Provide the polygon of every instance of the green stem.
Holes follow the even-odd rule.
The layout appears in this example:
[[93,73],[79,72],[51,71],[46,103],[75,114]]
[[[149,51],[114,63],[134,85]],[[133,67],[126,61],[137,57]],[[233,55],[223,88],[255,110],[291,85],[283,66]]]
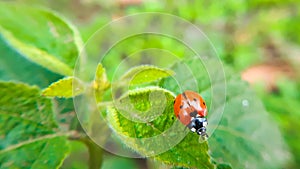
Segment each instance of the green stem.
[[88,147],[89,157],[89,169],[100,169],[101,165],[102,165],[103,155],[103,151],[101,147],[100,147],[89,138],[88,137],[84,137],[79,140],[81,141]]

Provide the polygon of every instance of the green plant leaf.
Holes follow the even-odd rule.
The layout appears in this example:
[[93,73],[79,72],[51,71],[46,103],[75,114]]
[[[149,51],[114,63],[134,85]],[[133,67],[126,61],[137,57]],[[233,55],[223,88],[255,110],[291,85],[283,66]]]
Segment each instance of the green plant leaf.
[[[55,134],[58,130],[52,111],[52,105],[49,99],[40,97],[40,90],[36,87],[31,87],[24,84],[19,84],[8,82],[1,82],[0,85],[0,132],[0,168],[30,168],[31,166],[35,166],[35,168],[43,168],[47,165],[52,168],[56,168],[60,166],[61,162],[65,157],[68,151],[66,138],[66,134]],[[61,146],[60,149],[56,147]]]
[[20,144],[8,147],[4,150],[0,150],[0,168],[7,169],[16,169],[20,168],[24,169],[35,168],[45,169],[50,168],[58,168],[60,167],[68,152],[69,147],[66,141],[66,137],[62,136],[54,135],[47,135],[38,139],[33,139],[25,142],[21,142]]
[[31,138],[35,138],[47,134],[53,134],[57,126],[54,120],[52,112],[52,105],[50,100],[45,98],[41,98],[38,88],[34,87],[30,87],[24,84],[7,83],[1,82],[0,85],[1,92],[0,93],[0,115],[1,119],[0,128],[0,133],[5,137],[1,137],[0,145],[0,149],[8,146],[12,144],[15,144],[21,141],[27,140]]
[[[199,60],[183,61],[193,73],[187,73],[181,69],[180,64],[173,65],[173,70],[177,73],[185,74],[185,76],[175,76],[176,82],[183,85],[180,87],[185,90],[191,87],[196,87],[204,97],[209,106],[208,117],[208,132],[211,127],[216,127],[213,133],[209,133],[210,136],[208,140],[211,157],[218,163],[225,163],[232,166],[232,168],[281,168],[289,160],[290,156],[289,152],[283,140],[277,125],[263,107],[260,100],[252,91],[247,84],[240,79],[239,74],[234,73],[232,70],[225,66],[226,82],[226,96],[225,108],[221,120],[216,124],[212,124],[211,117],[219,111],[222,104],[218,102],[223,98],[217,93],[211,93],[211,87],[221,85],[222,77],[218,78],[213,82],[208,74],[205,67],[216,67],[213,71],[221,71],[216,65],[217,60],[205,60],[206,66]],[[168,78],[161,82],[161,86],[170,90],[180,92],[180,89],[176,84],[174,79]],[[215,111],[211,111],[211,104],[217,105]]]
[[139,169],[141,168],[135,160],[136,159],[132,159],[124,157],[114,156],[111,155],[107,155],[103,158],[105,159],[101,168],[102,169],[115,169],[126,168],[135,169]]
[[133,85],[137,85],[145,83],[147,83],[159,80],[162,78],[168,77],[169,76],[174,75],[174,72],[170,70],[163,69],[150,65],[141,65],[143,66],[138,66],[131,69],[123,75],[121,79],[130,81],[130,84]]
[[217,167],[217,169],[232,169],[232,167],[230,165],[226,164],[218,164]]
[[[272,115],[278,123],[286,141],[289,146],[294,158],[294,163],[290,163],[291,168],[297,168],[300,163],[300,146],[297,141],[300,140],[300,135],[298,131],[300,127],[299,121],[300,115],[299,108],[300,110],[299,98],[295,98],[295,95],[300,94],[299,89],[291,87],[291,84],[286,85],[284,88],[280,87],[279,94],[266,94],[265,92],[260,94],[266,108]],[[286,82],[289,83],[291,82]]]
[[93,85],[94,91],[95,89],[95,94],[97,102],[99,102],[101,101],[103,97],[104,91],[110,87],[110,82],[108,81],[105,68],[103,67],[101,63],[99,63],[96,70],[95,79]]
[[3,38],[1,34],[0,35],[0,51],[1,55],[0,60],[0,80],[7,81],[20,81],[26,83],[30,85],[37,85],[42,88],[44,88],[51,84],[52,82],[56,81],[61,78],[62,78],[62,76],[54,73],[30,61],[25,58],[13,48],[7,44],[7,42]]
[[[52,97],[63,97],[67,98],[76,96],[82,94],[84,91],[84,84],[79,80],[73,77],[68,77],[51,84],[49,87],[44,90],[43,89],[42,95]],[[73,92],[73,84],[76,88]]]
[[98,64],[96,71],[95,80],[95,84],[96,82],[97,87],[94,87],[100,90],[105,90],[109,84],[106,74],[106,70],[105,69],[102,65],[103,64]]
[[7,41],[14,48],[25,57],[31,61],[40,65],[56,73],[63,75],[72,75],[72,69],[74,68],[77,57],[79,53],[79,49],[82,47],[82,43],[80,39],[77,31],[72,25],[68,23],[57,14],[48,10],[17,4],[1,2],[0,9],[0,33]]
[[[173,103],[175,98],[173,94],[166,90],[156,87],[147,87],[133,90],[121,97],[121,99],[115,103],[116,107],[108,109],[107,117],[112,127],[116,132],[118,137],[128,146],[144,156],[148,156],[155,155],[154,158],[170,165],[196,168],[214,168],[210,161],[208,153],[208,146],[206,142],[202,143],[199,143],[199,136],[196,134],[185,130],[185,126],[180,123],[176,118],[173,111]],[[160,152],[161,148],[163,149],[165,145],[167,148],[165,152]],[[180,144],[168,147],[168,145],[178,142]],[[184,140],[177,140],[181,136]],[[187,136],[184,137],[186,133],[184,131],[188,132]]]

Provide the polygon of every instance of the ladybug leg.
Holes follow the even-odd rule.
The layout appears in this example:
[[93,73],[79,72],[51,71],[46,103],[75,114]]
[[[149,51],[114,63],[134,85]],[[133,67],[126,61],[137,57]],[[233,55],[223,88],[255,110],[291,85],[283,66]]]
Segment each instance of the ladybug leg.
[[192,132],[196,132],[195,124],[194,121],[191,121],[186,127],[190,129]]

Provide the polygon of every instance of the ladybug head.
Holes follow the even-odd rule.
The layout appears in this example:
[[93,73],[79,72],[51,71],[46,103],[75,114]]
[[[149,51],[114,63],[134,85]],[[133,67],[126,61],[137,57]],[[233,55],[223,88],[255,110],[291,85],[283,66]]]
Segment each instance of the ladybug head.
[[206,127],[208,123],[206,118],[204,117],[197,117],[193,119],[192,120],[189,124],[188,127],[192,132],[196,132],[199,135],[203,137],[207,137],[206,128]]

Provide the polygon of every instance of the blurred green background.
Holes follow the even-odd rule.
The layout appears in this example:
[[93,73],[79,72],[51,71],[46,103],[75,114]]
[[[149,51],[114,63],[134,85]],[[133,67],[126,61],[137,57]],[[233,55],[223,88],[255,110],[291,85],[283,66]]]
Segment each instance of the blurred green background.
[[[62,0],[58,1],[42,0],[15,0],[19,3],[32,4],[49,8],[63,15],[78,27],[84,41],[87,41],[94,32],[112,20],[126,15],[142,12],[161,12],[173,14],[181,17],[200,27],[214,45],[221,60],[231,66],[236,72],[241,74],[242,78],[250,83],[262,100],[269,113],[273,116],[283,135],[295,159],[285,168],[300,168],[300,162],[300,86],[300,5],[300,1],[294,0],[254,0],[250,1],[236,0],[221,1],[201,0],[190,1],[174,0],[119,0],[115,1],[95,0]],[[50,72],[45,72],[50,76],[38,76],[32,77],[39,79],[39,83],[33,83],[35,79],[29,78],[32,72],[48,71],[38,66],[33,66],[27,76],[18,77],[17,72],[26,69],[26,62],[24,67],[17,67],[21,70],[16,70],[12,67],[6,67],[8,74],[0,74],[1,80],[17,80],[45,87],[61,77]],[[144,160],[124,158],[105,153],[103,167],[104,169],[125,168],[144,168],[148,165]],[[86,162],[88,158],[85,146],[78,142],[72,142],[72,155],[64,163],[63,168],[87,168]],[[135,48],[144,48],[155,47],[164,48],[172,46],[174,42],[169,42],[167,38],[154,38],[148,42],[144,39],[143,43],[134,42]],[[5,59],[0,63],[2,68],[14,61],[10,60],[12,53],[0,37],[0,51],[6,51]],[[112,65],[118,65],[122,56],[129,50],[126,45],[113,55],[120,56],[106,62]],[[97,56],[98,46],[96,45],[88,49],[88,55]],[[183,48],[174,48],[174,53],[181,57],[185,53]],[[113,71],[108,70],[108,75],[111,79]],[[16,61],[24,63],[21,57]]]

